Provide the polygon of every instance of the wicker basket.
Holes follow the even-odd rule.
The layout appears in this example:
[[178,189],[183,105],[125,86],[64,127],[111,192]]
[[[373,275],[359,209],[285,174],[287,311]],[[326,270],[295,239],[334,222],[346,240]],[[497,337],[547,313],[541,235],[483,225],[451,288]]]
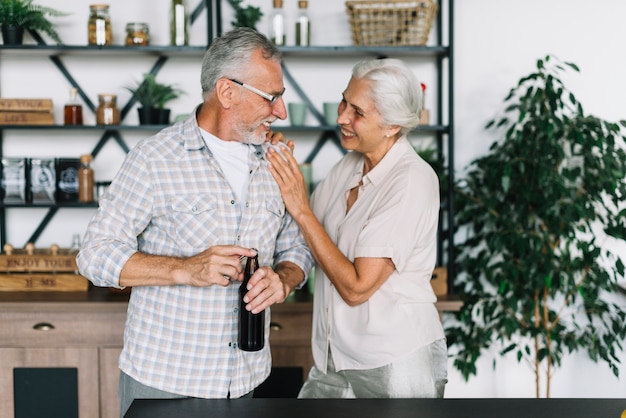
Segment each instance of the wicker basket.
[[346,9],[351,27],[353,44],[359,46],[417,46],[426,44],[432,24],[438,10],[438,4],[431,0],[412,1],[408,0],[388,0],[384,1],[346,1]]

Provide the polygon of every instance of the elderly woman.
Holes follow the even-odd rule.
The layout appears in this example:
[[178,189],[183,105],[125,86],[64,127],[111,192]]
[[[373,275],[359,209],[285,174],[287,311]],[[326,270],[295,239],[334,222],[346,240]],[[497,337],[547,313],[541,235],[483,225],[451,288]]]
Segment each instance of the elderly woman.
[[430,281],[435,264],[439,201],[438,178],[430,166],[416,154],[405,135],[418,124],[422,103],[421,88],[415,76],[401,60],[383,59],[360,62],[355,66],[339,107],[337,121],[341,128],[341,144],[348,152],[316,188],[309,202],[305,185],[296,160],[287,151],[282,158],[277,151],[269,152],[270,170],[279,186],[287,209],[300,227],[317,263],[314,300],[312,350],[315,364],[299,394],[300,398],[383,398],[442,397],[447,379],[447,353],[443,329],[434,304],[436,300]]

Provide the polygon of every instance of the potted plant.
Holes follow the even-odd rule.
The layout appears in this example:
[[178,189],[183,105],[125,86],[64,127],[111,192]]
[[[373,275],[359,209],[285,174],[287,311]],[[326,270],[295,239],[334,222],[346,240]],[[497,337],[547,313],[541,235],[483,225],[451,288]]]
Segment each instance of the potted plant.
[[446,330],[454,365],[466,379],[477,373],[476,364],[479,357],[487,351],[503,356],[512,352],[518,361],[526,361],[533,370],[537,397],[550,397],[550,379],[566,354],[585,350],[593,361],[604,360],[618,377],[619,356],[626,333],[626,311],[616,301],[620,296],[618,281],[624,274],[624,263],[605,243],[626,241],[626,212],[623,202],[626,192],[626,155],[622,130],[626,122],[612,123],[584,113],[582,106],[563,84],[559,75],[567,69],[578,71],[576,65],[548,56],[537,61],[537,70],[521,79],[506,97],[504,114],[489,122],[486,127],[502,133],[502,139],[493,143],[488,154],[473,161],[465,177],[456,184],[455,196],[456,212],[456,273],[454,291],[464,299],[464,306]]
[[184,92],[172,85],[164,84],[157,82],[154,75],[150,73],[145,73],[142,81],[137,82],[135,86],[126,87],[132,94],[134,99],[138,101],[141,105],[138,109],[140,124],[169,124],[170,109],[165,108],[166,103],[179,97]]
[[3,41],[5,45],[22,45],[24,30],[28,30],[35,33],[39,31],[48,35],[58,44],[63,44],[53,24],[47,18],[47,16],[53,17],[66,16],[67,14],[48,7],[33,4],[33,0],[0,0],[0,27],[3,37]]
[[256,30],[256,25],[259,21],[262,18],[263,14],[259,7],[249,5],[245,7],[242,7],[243,0],[228,0],[229,4],[233,7],[235,14],[235,20],[230,23],[235,27],[248,27]]

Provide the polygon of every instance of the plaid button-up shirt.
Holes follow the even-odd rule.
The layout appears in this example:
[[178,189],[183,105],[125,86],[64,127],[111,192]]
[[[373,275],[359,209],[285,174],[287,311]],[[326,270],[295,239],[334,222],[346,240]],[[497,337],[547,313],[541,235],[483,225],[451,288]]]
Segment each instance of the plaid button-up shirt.
[[[233,244],[258,249],[260,265],[273,265],[288,260],[301,267],[306,274],[312,267],[312,258],[294,221],[286,212],[279,190],[267,168],[264,146],[249,146],[250,179],[246,202],[238,201],[220,167],[203,140],[194,116],[140,142],[127,156],[89,225],[77,260],[80,272],[98,286],[119,286],[119,275],[126,262],[135,252],[182,257],[191,256],[215,245]],[[123,371],[143,384],[162,390],[195,397],[211,398],[238,397],[252,390],[268,376],[270,369],[269,333],[270,311],[266,311],[265,348],[257,352],[245,352],[237,348],[239,281],[227,286],[211,286],[204,288],[188,286],[139,286],[132,289],[124,334],[124,345],[119,364]]]

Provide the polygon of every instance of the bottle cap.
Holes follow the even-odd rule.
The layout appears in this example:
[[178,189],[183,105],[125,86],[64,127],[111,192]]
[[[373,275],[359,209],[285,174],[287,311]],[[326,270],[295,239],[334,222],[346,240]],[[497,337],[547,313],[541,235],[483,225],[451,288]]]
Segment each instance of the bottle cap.
[[282,8],[283,6],[283,0],[273,0],[273,7],[276,8]]
[[107,103],[115,102],[117,98],[117,95],[115,94],[103,93],[102,94],[98,94],[98,97],[99,101]]
[[90,163],[92,160],[92,156],[89,154],[84,154],[80,156],[80,162],[83,163]]
[[299,0],[298,2],[298,6],[300,9],[304,9],[308,7],[308,1],[306,0]]

